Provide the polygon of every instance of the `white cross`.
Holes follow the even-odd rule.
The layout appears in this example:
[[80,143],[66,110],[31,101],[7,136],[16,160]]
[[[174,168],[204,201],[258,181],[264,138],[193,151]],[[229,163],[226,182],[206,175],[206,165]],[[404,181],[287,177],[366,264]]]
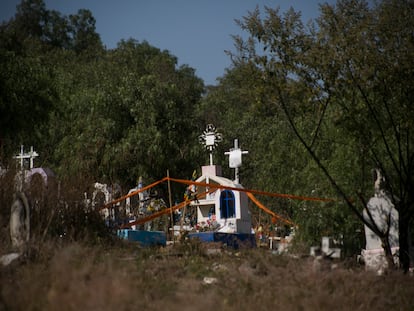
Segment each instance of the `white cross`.
[[21,169],[23,170],[24,166],[24,159],[30,159],[30,169],[32,169],[34,165],[34,158],[39,156],[39,154],[35,151],[33,150],[33,146],[31,146],[31,149],[29,153],[24,153],[24,148],[22,144],[20,154],[17,155],[13,158],[17,159],[21,159],[20,160]]
[[234,141],[234,148],[231,148],[229,152],[225,152],[225,155],[229,155],[229,167],[231,168],[235,168],[235,182],[239,184],[239,167],[241,167],[242,161],[242,155],[244,154],[248,154],[248,151],[242,151],[238,146],[238,141],[236,138]]

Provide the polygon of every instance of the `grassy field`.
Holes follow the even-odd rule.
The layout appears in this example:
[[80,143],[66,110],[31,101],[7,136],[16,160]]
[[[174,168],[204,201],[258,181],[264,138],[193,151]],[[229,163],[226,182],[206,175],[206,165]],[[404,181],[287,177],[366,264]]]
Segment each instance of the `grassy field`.
[[81,242],[48,241],[38,245],[31,245],[24,257],[5,267],[0,267],[0,310],[213,310],[414,310],[414,278],[398,272],[391,272],[381,277],[364,271],[363,267],[347,261],[334,262],[330,261],[318,262],[307,256],[276,255],[265,249],[235,250],[222,249],[210,255],[208,245],[192,241],[161,248],[149,249],[138,248],[136,244],[127,244],[121,241],[97,246]]

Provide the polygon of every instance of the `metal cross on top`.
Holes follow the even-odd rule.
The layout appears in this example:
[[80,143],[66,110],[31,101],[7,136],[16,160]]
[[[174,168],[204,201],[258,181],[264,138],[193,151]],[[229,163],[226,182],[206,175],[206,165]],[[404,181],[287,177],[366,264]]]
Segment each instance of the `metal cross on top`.
[[199,136],[199,142],[205,146],[209,153],[210,161],[210,165],[213,165],[213,158],[212,154],[213,150],[217,147],[218,143],[222,141],[222,134],[217,132],[215,126],[212,124],[208,124],[205,131],[203,131],[203,134]]
[[34,165],[34,158],[39,156],[39,154],[35,151],[33,150],[33,146],[31,146],[31,149],[29,153],[24,153],[24,148],[22,144],[20,154],[14,156],[14,158],[19,160],[20,158],[20,162],[21,170],[25,169],[24,168],[24,159],[29,159],[30,161],[30,169],[32,169]]
[[238,146],[238,141],[236,138],[234,141],[234,146],[235,147],[231,148],[229,152],[225,152],[225,155],[229,155],[229,167],[231,168],[235,168],[235,182],[239,184],[239,167],[241,167],[242,161],[242,155],[244,154],[248,154],[248,151],[242,151]]

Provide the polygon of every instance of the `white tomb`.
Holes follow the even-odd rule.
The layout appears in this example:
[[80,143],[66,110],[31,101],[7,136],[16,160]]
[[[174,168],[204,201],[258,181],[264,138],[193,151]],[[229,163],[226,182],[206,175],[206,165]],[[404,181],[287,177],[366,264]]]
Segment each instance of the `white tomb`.
[[[233,189],[227,189],[218,189],[206,195],[206,197],[193,202],[190,204],[197,207],[197,227],[206,231],[213,231],[229,233],[242,233],[251,234],[251,215],[248,206],[248,198],[245,192],[241,192]],[[211,165],[202,167],[202,175],[195,182],[209,184],[213,186],[218,185],[231,188],[237,188],[244,189],[241,185],[220,175],[221,170],[220,166]],[[209,192],[209,186],[198,186],[198,193]]]
[[[206,166],[202,166],[202,174],[195,182],[206,184],[205,186],[198,186],[198,194],[207,192],[206,196],[194,201],[190,204],[197,207],[197,229],[204,231],[213,231],[227,233],[234,233],[251,234],[251,215],[248,206],[248,198],[245,192],[235,190],[244,188],[239,183],[238,169],[241,165],[242,161],[242,154],[246,154],[249,152],[239,150],[237,138],[234,142],[234,147],[224,154],[229,155],[229,164],[230,168],[235,168],[235,180],[233,181],[227,178],[221,176],[221,167],[213,164],[212,152],[217,142],[221,140],[221,134],[217,133],[213,125],[208,125],[206,130],[201,137],[200,141],[205,144],[210,154],[210,165]],[[223,187],[210,192],[211,188],[207,185],[217,186],[218,185]]]

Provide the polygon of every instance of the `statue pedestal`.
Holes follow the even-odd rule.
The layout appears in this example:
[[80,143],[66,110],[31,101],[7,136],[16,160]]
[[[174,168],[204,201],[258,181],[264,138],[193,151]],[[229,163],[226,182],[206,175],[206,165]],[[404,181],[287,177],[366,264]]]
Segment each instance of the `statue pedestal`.
[[[360,252],[365,265],[367,271],[373,271],[380,275],[382,275],[388,268],[388,263],[385,256],[384,251],[383,248],[373,249],[368,250],[364,249]],[[398,258],[399,251],[399,247],[392,247],[391,250],[394,260],[394,264],[399,265],[399,256]]]

